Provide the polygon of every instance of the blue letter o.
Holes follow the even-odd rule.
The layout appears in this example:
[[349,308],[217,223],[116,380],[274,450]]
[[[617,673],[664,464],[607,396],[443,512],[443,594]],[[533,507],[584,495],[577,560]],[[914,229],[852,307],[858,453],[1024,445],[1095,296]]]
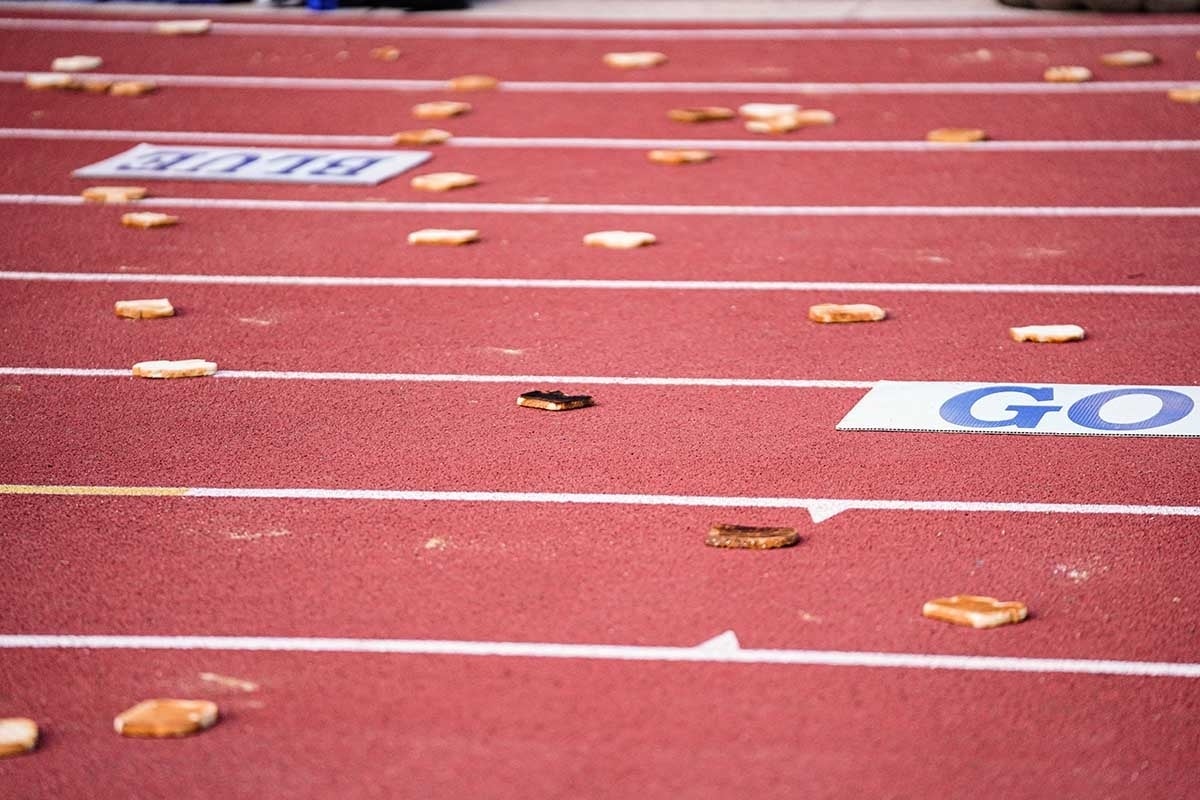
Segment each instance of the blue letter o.
[[[1148,388],[1128,388],[1102,392],[1082,398],[1073,404],[1068,411],[1068,418],[1078,425],[1096,430],[1113,431],[1142,430],[1161,427],[1175,422],[1185,417],[1193,410],[1194,402],[1189,396],[1172,390]],[[1128,395],[1146,395],[1158,398],[1162,404],[1161,409],[1154,415],[1142,421],[1125,423],[1110,423],[1100,418],[1099,411],[1111,400]]]

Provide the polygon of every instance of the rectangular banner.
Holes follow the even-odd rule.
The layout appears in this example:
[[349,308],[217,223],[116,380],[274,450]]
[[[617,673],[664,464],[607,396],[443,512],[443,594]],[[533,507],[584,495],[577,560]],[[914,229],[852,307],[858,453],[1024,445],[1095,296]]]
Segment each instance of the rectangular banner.
[[837,425],[837,430],[952,432],[1028,434],[1200,437],[1199,387],[1095,385],[1040,383],[1004,384],[948,382],[878,382]]
[[431,154],[425,151],[348,150],[322,148],[252,148],[188,146],[164,146],[142,143],[120,154],[77,170],[73,173],[76,177],[97,178],[145,178],[175,180],[230,181],[369,186],[378,184],[428,160]]

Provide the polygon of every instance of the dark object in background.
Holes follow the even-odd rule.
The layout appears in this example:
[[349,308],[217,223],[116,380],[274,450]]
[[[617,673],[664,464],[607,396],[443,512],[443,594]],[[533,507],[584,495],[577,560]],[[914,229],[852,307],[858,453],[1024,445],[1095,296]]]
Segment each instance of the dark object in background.
[[1016,7],[1049,10],[1089,10],[1109,12],[1189,12],[1200,10],[1200,0],[998,0],[1002,4]]
[[272,5],[279,6],[302,6],[307,4],[311,8],[322,10],[334,9],[340,7],[360,7],[399,8],[414,12],[425,11],[452,10],[462,10],[470,8],[470,0],[306,0],[281,0],[271,0]]

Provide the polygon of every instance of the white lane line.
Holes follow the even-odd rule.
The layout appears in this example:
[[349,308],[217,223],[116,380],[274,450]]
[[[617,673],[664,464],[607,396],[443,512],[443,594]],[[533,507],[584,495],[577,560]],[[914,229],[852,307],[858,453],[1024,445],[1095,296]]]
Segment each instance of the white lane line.
[[288,489],[197,487],[188,490],[186,497],[292,499],[336,499],[425,502],[472,502],[607,505],[666,506],[738,508],[806,509],[817,523],[849,510],[948,512],[970,512],[1155,516],[1200,516],[1200,507],[1191,506],[953,501],[879,500],[832,498],[753,497],[598,493],[502,492],[472,492],[384,490]]
[[1180,296],[1200,295],[1200,285],[1113,285],[1011,284],[882,282],[677,280],[412,277],[162,274],[17,271],[0,271],[0,281],[111,283],[154,283],[200,285],[408,288],[445,288],[700,291],[805,292],[819,291],[987,294],[1135,295],[1157,295]]
[[1200,150],[1200,140],[1038,140],[977,142],[959,146],[936,142],[899,140],[842,140],[806,141],[761,139],[732,140],[684,139],[637,139],[586,137],[454,137],[447,142],[450,146],[471,148],[606,149],[701,148],[724,151],[836,152],[996,153],[1001,152],[1172,152]]
[[[805,141],[770,139],[727,140],[578,137],[511,137],[457,136],[447,141],[446,146],[465,148],[562,149],[612,149],[703,148],[720,151],[843,152],[993,153],[1006,152],[1171,152],[1200,150],[1200,140],[1046,140],[988,141],[961,145],[913,140],[843,140]],[[84,129],[0,128],[0,139],[22,139],[60,141],[131,141],[161,143],[257,144],[285,146],[395,147],[390,135],[358,135]]]
[[430,502],[648,506],[713,508],[736,508],[805,509],[817,524],[848,510],[974,513],[994,513],[1200,517],[1200,507],[1188,506],[923,500],[895,499],[812,498],[766,496],[718,496],[654,494],[466,491],[304,488],[76,486],[58,485],[0,484],[0,494],[112,496],[166,496],[192,498],[373,501],[386,502]]
[[350,135],[185,131],[82,129],[8,128],[0,128],[0,139],[12,139],[110,141],[141,141],[159,143],[228,143],[237,144],[337,146],[358,147],[395,147],[390,135]]
[[[1162,92],[1194,85],[1196,80],[1148,81],[1103,81],[1076,83],[1028,82],[779,82],[737,82],[603,81],[589,82],[567,81],[505,81],[498,91],[521,93],[710,93],[777,94],[1085,94]],[[95,79],[145,81],[168,87],[237,88],[295,90],[446,92],[447,80],[363,78],[323,78],[288,76],[240,76],[110,73],[87,73]],[[0,83],[22,83],[28,72],[0,71]]]
[[[703,378],[636,376],[579,376],[394,373],[231,370],[219,369],[214,378],[265,380],[337,381],[429,383],[546,384],[711,387],[747,388],[848,389],[872,388],[876,383],[867,381],[747,378]],[[0,375],[56,377],[113,377],[132,378],[130,369],[84,368],[0,367]]]
[[[320,201],[231,198],[200,198],[152,197],[127,204],[147,207],[213,209],[339,212],[402,212],[540,214],[602,214],[625,215],[810,217],[1044,217],[1059,218],[1098,217],[1200,217],[1200,207],[1184,206],[798,206],[626,204],[520,203],[496,202]],[[77,195],[0,194],[0,204],[73,206],[92,205]]]
[[233,636],[206,636],[10,634],[0,636],[0,649],[153,650],[384,654],[654,662],[797,665],[843,667],[952,670],[1013,673],[1114,675],[1118,676],[1200,678],[1200,663],[1086,659],[1049,658],[784,649],[744,649],[716,647],[645,646],[527,642],[397,639]]
[[[674,40],[820,41],[825,40],[914,40],[1165,37],[1200,35],[1200,24],[1032,25],[1019,26],[999,25],[886,27],[758,28],[639,28],[402,26],[236,22],[215,20],[211,35],[330,38],[481,39]],[[110,20],[0,18],[0,30],[84,31],[118,33],[151,33],[154,23],[134,20]],[[172,12],[176,9],[163,9],[160,13]]]

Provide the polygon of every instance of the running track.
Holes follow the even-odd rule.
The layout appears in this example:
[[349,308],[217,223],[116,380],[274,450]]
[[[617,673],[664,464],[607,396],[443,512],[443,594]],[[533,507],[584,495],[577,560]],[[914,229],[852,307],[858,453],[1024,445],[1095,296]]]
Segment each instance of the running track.
[[[873,382],[884,379],[1196,384],[1197,109],[1167,101],[1164,87],[1200,82],[1200,18],[1053,18],[1046,26],[817,28],[521,26],[444,22],[313,25],[308,17],[232,17],[204,39],[148,37],[137,17],[0,8],[0,327],[0,504],[4,552],[0,580],[0,714],[36,717],[44,732],[37,754],[0,762],[0,779],[19,797],[969,797],[1184,797],[1196,792],[1200,666],[1195,625],[1200,456],[1192,440],[837,433],[833,427]],[[142,232],[119,227],[120,208],[79,205],[72,170],[142,141],[381,147],[447,76],[488,71],[509,82],[447,126],[458,138],[434,151],[433,168],[477,172],[481,185],[438,197],[411,192],[404,177],[367,189],[158,182],[145,206],[180,214],[179,228]],[[754,137],[733,123],[683,127],[664,118],[670,106],[788,99],[836,111],[839,124],[774,140]],[[112,734],[111,716],[146,696],[209,696],[223,707],[219,726],[190,740],[138,743]],[[161,76],[160,93],[138,100],[24,91],[19,76],[74,52],[102,55],[111,74]],[[1030,621],[990,632],[952,628],[919,617],[924,599],[958,591],[1024,599]],[[699,542],[713,520],[799,526],[801,546],[768,554],[713,551]],[[160,384],[121,377],[133,360],[189,356],[217,359],[223,376]],[[805,322],[810,303],[842,298],[886,305],[886,324],[830,329]],[[1012,344],[1005,328],[1051,318],[1085,325],[1089,340],[1063,349]],[[595,409],[556,416],[516,408],[513,395],[542,384],[596,395]],[[113,299],[167,294],[181,310],[175,320],[132,324],[111,318]],[[604,227],[653,230],[660,244],[631,253],[583,249],[580,236]],[[714,162],[678,170],[646,163],[644,149],[697,139],[712,143]],[[482,242],[463,248],[409,249],[406,232],[428,226],[481,228]],[[672,63],[649,73],[613,73],[598,62],[606,50],[663,48]],[[923,132],[944,125],[980,125],[996,140],[983,148],[927,148]],[[1160,65],[1124,71],[1095,67],[1098,53],[1130,46],[1158,52]],[[1038,78],[1048,63],[1092,64],[1095,84],[1048,88]],[[369,60],[369,48],[391,43],[404,53],[394,64]]]

